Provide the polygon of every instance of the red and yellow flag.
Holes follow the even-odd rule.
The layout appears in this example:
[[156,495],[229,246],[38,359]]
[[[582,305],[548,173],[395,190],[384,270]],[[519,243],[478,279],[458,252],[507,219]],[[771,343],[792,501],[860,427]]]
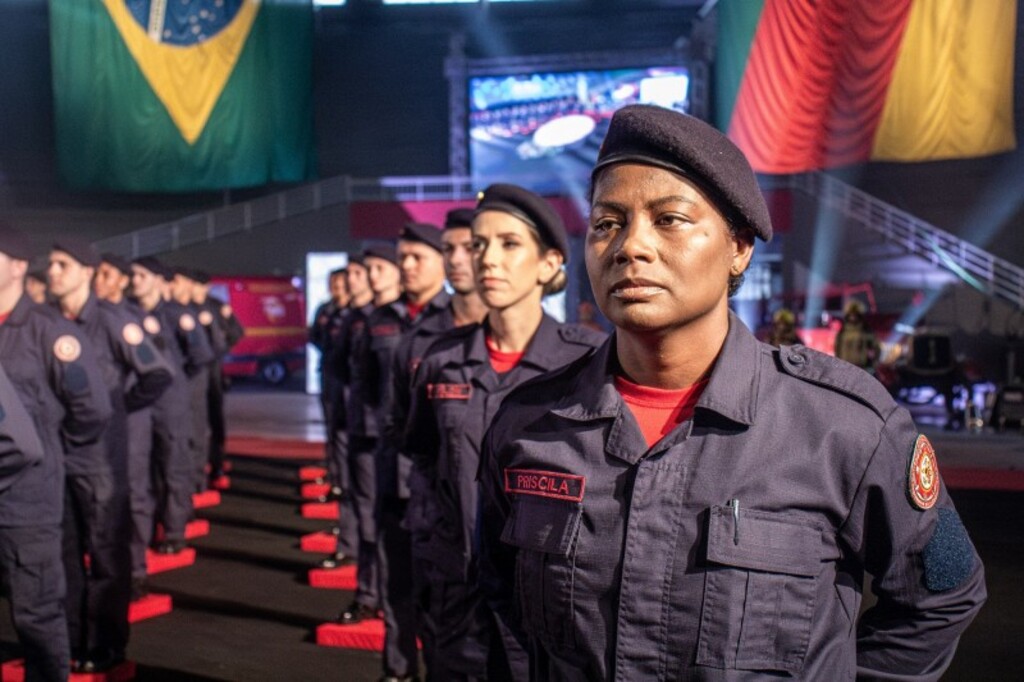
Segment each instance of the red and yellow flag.
[[875,160],[915,162],[989,155],[1014,150],[1013,79],[1016,2],[972,2],[968,0],[890,0],[876,3],[851,0],[726,0],[720,4],[719,54],[747,54],[743,68],[724,69],[719,69],[719,123],[747,155],[756,171],[766,173],[793,173]]

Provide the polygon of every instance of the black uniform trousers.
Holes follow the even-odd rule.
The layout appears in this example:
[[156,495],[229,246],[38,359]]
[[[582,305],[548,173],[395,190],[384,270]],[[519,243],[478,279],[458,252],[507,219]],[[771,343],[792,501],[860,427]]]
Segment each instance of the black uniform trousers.
[[400,676],[415,675],[418,669],[418,656],[416,637],[419,628],[414,582],[411,534],[404,526],[407,500],[392,496],[381,495],[378,501],[378,569],[381,584],[380,591],[385,623],[384,667],[388,674]]
[[[184,541],[185,528],[193,512],[191,495],[194,489],[193,470],[190,454],[187,429],[181,430],[181,421],[177,421],[169,414],[155,409],[152,424],[152,473],[155,490],[153,501],[155,518],[162,526],[165,539],[172,541]],[[188,419],[187,413],[183,413],[180,420]]]
[[0,564],[4,591],[10,597],[13,624],[25,654],[25,682],[64,682],[69,677],[70,655],[67,624],[65,616],[65,577],[61,554],[61,528],[56,524],[35,526],[13,527],[0,527]]
[[210,467],[210,479],[223,473],[224,450],[226,439],[226,427],[224,411],[224,382],[222,364],[218,359],[212,364],[208,370],[209,381],[207,395],[208,425],[209,438],[208,447],[208,459]]
[[204,366],[195,374],[188,378],[189,396],[189,408],[190,426],[188,438],[188,446],[191,457],[192,469],[192,492],[205,490],[207,486],[206,466],[209,459],[209,419],[207,398],[210,379],[210,370],[209,366]]
[[[68,474],[66,478],[63,533],[63,557],[67,584],[66,611],[72,658],[100,658],[112,655],[123,655],[129,635],[128,612],[131,591],[130,528],[129,498],[124,474],[103,472],[84,474]],[[82,559],[88,554],[88,566]]]
[[379,587],[377,537],[377,526],[375,517],[376,481],[375,453],[377,448],[377,438],[351,436],[348,460],[351,477],[351,494],[344,497],[340,506],[340,518],[348,517],[354,519],[358,527],[357,589],[354,598],[354,602],[376,609],[379,604]]
[[154,442],[152,425],[154,417],[153,409],[147,407],[128,414],[128,471],[130,511],[132,524],[130,549],[132,578],[143,579],[147,575],[146,551],[152,540],[155,510],[157,505],[155,489],[153,483],[154,470],[152,457]]

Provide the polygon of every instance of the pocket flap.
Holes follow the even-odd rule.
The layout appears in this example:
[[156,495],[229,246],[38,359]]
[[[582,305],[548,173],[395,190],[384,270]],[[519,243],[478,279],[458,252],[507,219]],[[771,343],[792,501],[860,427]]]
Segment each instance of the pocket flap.
[[511,512],[502,534],[502,541],[522,549],[567,556],[578,527],[581,515],[581,504],[532,496],[521,496],[514,498]]
[[815,576],[820,572],[823,548],[821,529],[811,523],[805,522],[777,513],[741,509],[738,522],[739,528],[738,534],[732,507],[714,506],[710,511],[707,556],[710,562],[753,570],[809,577]]

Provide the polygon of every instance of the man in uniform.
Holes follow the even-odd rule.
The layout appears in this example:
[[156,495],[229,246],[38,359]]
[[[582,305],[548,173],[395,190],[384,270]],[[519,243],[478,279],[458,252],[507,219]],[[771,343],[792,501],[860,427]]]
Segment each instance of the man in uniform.
[[330,499],[340,500],[342,490],[348,487],[345,460],[347,456],[347,442],[345,429],[344,404],[341,395],[341,375],[335,363],[346,361],[338,352],[344,320],[350,299],[346,282],[347,268],[338,268],[329,273],[328,284],[331,298],[319,306],[315,312],[309,331],[309,342],[321,352],[318,366],[320,378],[320,398],[326,433],[326,448],[325,457],[331,489],[330,493],[323,501]]
[[24,292],[24,280],[31,253],[26,236],[13,228],[0,224],[0,357],[22,406],[30,414],[43,446],[42,460],[28,467],[0,497],[0,561],[4,585],[10,596],[13,622],[25,655],[26,680],[65,680],[69,672],[70,652],[64,602],[66,587],[61,552],[61,528],[63,512],[65,459],[73,472],[84,455],[101,440],[112,410],[92,346],[73,324],[61,318],[55,309],[32,302]]
[[225,345],[224,337],[219,327],[213,327],[213,317],[208,318],[209,325],[204,326],[200,320],[201,310],[193,301],[194,282],[190,269],[182,266],[171,267],[170,289],[172,299],[193,320],[196,335],[201,336],[209,352],[208,361],[193,366],[188,374],[190,426],[188,441],[192,464],[193,493],[206,490],[206,467],[209,456],[208,448],[210,440],[208,397],[211,370],[214,360]]
[[[156,474],[157,491],[156,498],[157,515],[163,526],[164,540],[157,548],[161,553],[176,554],[185,547],[185,527],[192,513],[191,495],[195,488],[188,432],[182,434],[181,425],[189,422],[189,388],[187,377],[194,376],[212,361],[213,353],[195,318],[185,307],[164,298],[165,283],[174,275],[154,257],[141,257],[132,262],[132,292],[145,315],[143,326],[146,331],[160,338],[159,347],[176,371],[176,377],[171,387],[154,405],[152,429],[152,459]],[[144,579],[146,567],[135,564],[132,574],[138,579],[140,567]],[[151,511],[148,504],[147,509],[134,511],[140,517],[136,524],[144,523],[142,516]]]
[[[388,433],[396,392],[409,393],[409,375],[403,371],[404,378],[395,379],[392,373],[396,352],[405,334],[426,326],[438,333],[446,324],[444,319],[449,311],[450,297],[444,289],[444,266],[441,230],[431,224],[407,223],[400,232],[397,247],[397,262],[403,294],[394,300],[378,305],[370,316],[364,335],[368,337],[361,363],[380,390],[375,396],[374,407],[383,432],[376,455],[378,555],[382,605],[385,623],[385,641],[384,660],[385,678],[405,679],[416,675],[418,664],[416,638],[418,627],[412,575],[411,537],[403,526],[409,494],[408,479],[412,461],[398,449],[400,438]],[[410,358],[399,362],[407,369]]]
[[[727,305],[753,255],[754,238],[771,239],[771,218],[745,156],[724,135],[697,119],[659,107],[633,104],[615,113],[593,172],[586,264],[596,302],[617,331],[602,347],[565,368],[525,385],[506,399],[491,426],[481,454],[482,534],[481,585],[502,621],[528,643],[533,673],[538,679],[843,679],[936,680],[948,666],[961,634],[986,599],[982,566],[938,473],[934,450],[881,385],[861,370],[802,346],[778,348],[758,342]],[[870,574],[877,603],[859,617],[864,576]]]
[[244,330],[229,304],[210,294],[211,274],[200,270],[193,270],[192,302],[199,310],[197,318],[205,331],[216,356],[210,367],[207,395],[207,416],[209,436],[207,455],[209,470],[208,482],[215,482],[224,475],[223,465],[226,430],[224,410],[225,381],[223,374],[223,359],[244,335]]
[[[429,348],[445,330],[478,322],[486,316],[487,311],[476,290],[472,264],[472,222],[474,211],[471,207],[449,210],[440,238],[445,278],[453,291],[446,310],[428,317],[405,334],[395,352],[392,365],[393,407],[386,430],[392,446],[396,451],[400,450],[409,410],[412,377]],[[430,528],[424,527],[422,521],[431,502],[428,479],[412,465],[407,480],[409,494],[404,526],[409,532],[412,565],[406,569],[411,572],[420,638],[423,644],[428,671],[435,668],[431,663],[434,650],[435,633],[430,618],[430,602],[432,594],[424,549],[419,543],[428,542]]]
[[[62,315],[75,323],[94,347],[114,412],[102,441],[95,446],[86,466],[76,470],[68,463],[64,517],[64,561],[67,580],[67,610],[72,656],[77,672],[101,672],[123,661],[128,638],[128,604],[131,592],[131,580],[127,413],[151,405],[170,385],[174,372],[148,339],[139,324],[123,310],[94,296],[90,285],[101,258],[88,242],[74,236],[65,236],[55,243],[49,255],[49,288]],[[88,566],[82,559],[88,553]]]

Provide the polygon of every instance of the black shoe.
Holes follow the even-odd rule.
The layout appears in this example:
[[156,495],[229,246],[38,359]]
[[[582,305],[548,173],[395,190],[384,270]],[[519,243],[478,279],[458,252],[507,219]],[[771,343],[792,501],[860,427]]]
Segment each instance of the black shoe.
[[116,653],[108,651],[73,663],[72,671],[76,673],[87,674],[103,673],[116,667],[125,661],[125,657],[123,653]]
[[343,553],[338,553],[327,557],[318,564],[321,569],[334,569],[353,564],[355,559]]
[[186,548],[186,544],[184,540],[169,540],[160,544],[157,550],[158,553],[166,555],[176,555]]
[[131,597],[131,601],[138,601],[148,595],[149,593],[145,578],[132,578]]
[[376,610],[364,604],[353,603],[342,612],[335,621],[343,625],[353,625],[368,619],[376,618]]

